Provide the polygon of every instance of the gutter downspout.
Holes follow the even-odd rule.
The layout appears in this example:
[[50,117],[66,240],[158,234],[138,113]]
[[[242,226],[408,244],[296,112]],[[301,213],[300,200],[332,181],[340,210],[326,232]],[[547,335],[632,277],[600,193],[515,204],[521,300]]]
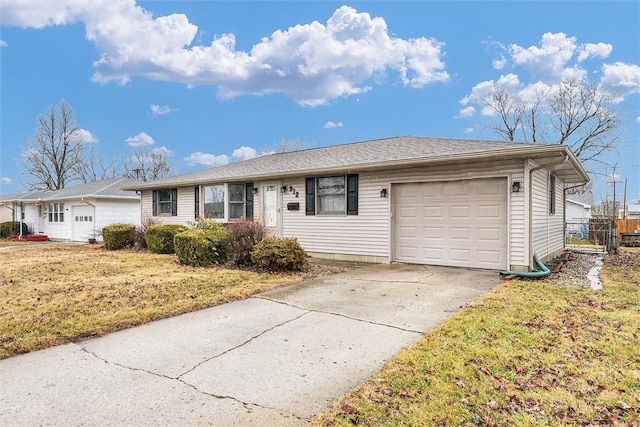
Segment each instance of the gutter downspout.
[[95,226],[96,216],[95,214],[96,206],[88,201],[87,202],[83,196],[80,200],[84,203],[92,207],[93,208],[92,223],[92,227],[93,231],[92,234],[92,238],[96,239],[95,238],[96,229]]
[[[536,263],[537,256],[534,251],[533,244],[533,201],[532,197],[533,181],[533,172],[541,169],[546,168],[557,165],[567,162],[569,157],[567,153],[563,153],[563,159],[555,161],[544,165],[540,165],[529,169],[529,211],[529,252],[534,254],[533,258]],[[547,246],[549,239],[547,234]],[[547,215],[547,223],[548,221],[548,213]],[[548,225],[547,228],[548,231]]]

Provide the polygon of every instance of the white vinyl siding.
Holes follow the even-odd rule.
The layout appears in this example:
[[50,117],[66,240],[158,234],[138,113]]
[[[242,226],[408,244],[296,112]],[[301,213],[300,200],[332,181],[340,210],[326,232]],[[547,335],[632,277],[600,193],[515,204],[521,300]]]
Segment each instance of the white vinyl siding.
[[[512,181],[524,182],[523,161],[511,161],[468,164],[456,166],[422,167],[366,172],[359,172],[359,210],[357,216],[305,216],[304,184],[304,177],[283,180],[283,185],[291,186],[300,192],[299,198],[288,192],[283,194],[282,235],[288,237],[296,237],[308,252],[369,256],[391,260],[391,202],[393,195],[391,184],[414,182],[439,181],[495,177],[506,178],[510,187]],[[525,257],[525,222],[526,218],[524,204],[526,190],[523,184],[520,193],[509,193],[509,216],[510,226],[508,240],[510,257],[509,265],[528,266],[529,262]],[[286,206],[288,202],[300,202],[300,211],[287,211]],[[380,192],[384,187],[389,190],[389,197],[380,197]]]
[[[153,201],[152,190],[146,190],[142,191],[141,200],[141,213],[143,221],[148,218],[152,218],[156,223],[171,224],[186,224],[191,221],[195,221],[195,214],[194,205],[195,201],[194,194],[194,186],[187,187],[179,187],[177,190],[177,216],[153,216]],[[203,201],[201,196],[200,202],[202,205]]]
[[563,183],[561,179],[555,178],[555,214],[549,214],[549,186],[551,181],[549,172],[545,169],[532,171],[532,203],[531,210],[532,218],[531,235],[533,251],[539,258],[545,260],[555,255],[564,248],[564,212]]

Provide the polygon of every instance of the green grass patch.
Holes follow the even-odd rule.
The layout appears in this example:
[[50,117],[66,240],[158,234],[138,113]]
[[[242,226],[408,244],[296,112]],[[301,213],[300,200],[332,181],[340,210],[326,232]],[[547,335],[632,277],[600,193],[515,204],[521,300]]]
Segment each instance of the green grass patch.
[[513,281],[504,283],[427,334],[414,345],[403,350],[362,386],[342,397],[332,408],[317,416],[313,426],[353,425],[378,426],[456,425],[515,426],[608,425],[639,425],[640,398],[640,252],[607,259],[602,275],[604,286],[602,291],[579,290],[538,282]]
[[35,350],[97,336],[144,323],[248,297],[262,291],[299,282],[304,277],[287,274],[269,274],[219,268],[197,268],[178,265],[175,256],[132,251],[106,251],[99,245],[79,245],[75,246],[62,246],[14,248],[0,251],[0,359]]

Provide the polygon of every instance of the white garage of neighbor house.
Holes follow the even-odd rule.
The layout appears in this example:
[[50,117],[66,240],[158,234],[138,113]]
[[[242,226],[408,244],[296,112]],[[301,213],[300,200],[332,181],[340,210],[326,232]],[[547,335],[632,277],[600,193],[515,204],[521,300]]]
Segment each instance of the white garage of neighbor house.
[[137,181],[124,178],[107,179],[53,191],[32,192],[0,197],[0,209],[7,209],[11,211],[11,220],[24,222],[27,226],[29,234],[48,236],[50,239],[86,242],[91,238],[100,239],[99,232],[104,226],[114,223],[130,223],[136,225],[140,225],[140,196],[134,192],[122,191],[122,187],[134,185]]
[[206,217],[222,222],[231,222],[246,218],[262,221],[276,236],[296,237],[310,255],[336,259],[427,264],[493,269],[528,270],[532,268],[534,253],[544,260],[564,250],[564,183],[587,183],[589,177],[567,146],[488,141],[458,140],[405,136],[269,155],[149,183],[140,183],[127,188],[142,192],[141,214],[158,222],[185,224],[197,217]]

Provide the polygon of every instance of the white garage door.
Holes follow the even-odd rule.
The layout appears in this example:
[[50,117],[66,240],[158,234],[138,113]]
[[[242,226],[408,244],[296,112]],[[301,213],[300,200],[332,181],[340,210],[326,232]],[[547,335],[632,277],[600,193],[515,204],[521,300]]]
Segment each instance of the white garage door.
[[73,223],[73,234],[72,241],[80,241],[87,242],[90,237],[94,237],[94,227],[93,206],[73,206],[73,214],[71,219]]
[[394,259],[400,262],[493,269],[507,269],[507,179],[475,179],[455,181],[400,184],[394,185]]

